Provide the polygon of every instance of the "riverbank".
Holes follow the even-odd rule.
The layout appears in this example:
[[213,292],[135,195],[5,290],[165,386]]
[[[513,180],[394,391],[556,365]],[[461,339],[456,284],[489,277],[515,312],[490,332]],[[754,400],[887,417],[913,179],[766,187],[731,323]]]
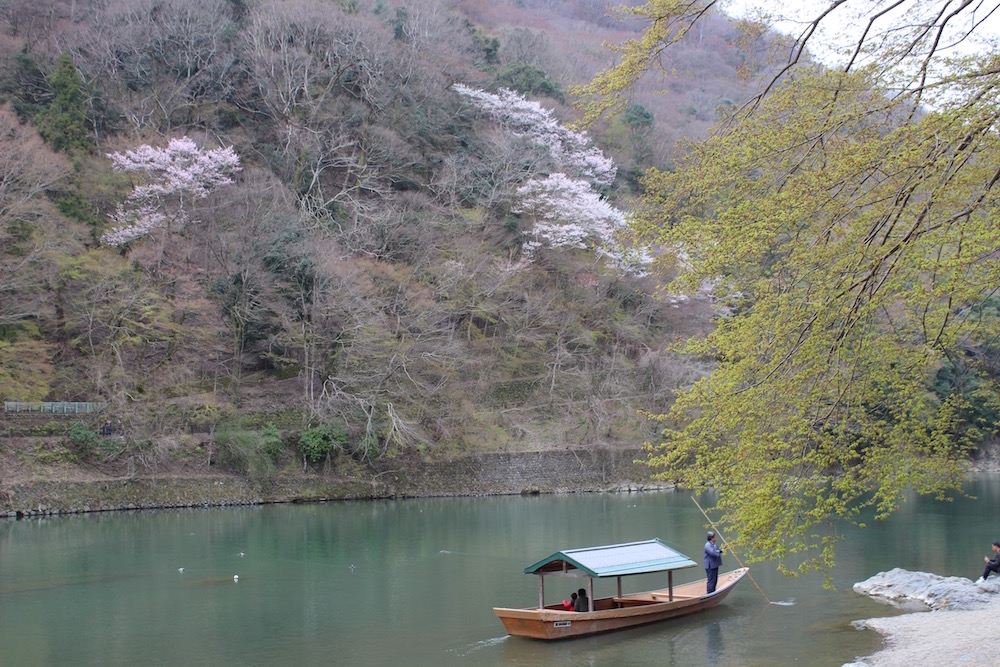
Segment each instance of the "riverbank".
[[924,572],[913,572],[898,568],[881,573],[854,585],[855,592],[909,607],[915,605],[922,610],[896,616],[869,619],[853,623],[857,628],[874,630],[884,636],[884,649],[844,667],[901,667],[913,665],[939,666],[965,664],[985,665],[995,664],[1000,653],[1000,637],[991,631],[1000,609],[1000,578],[992,578],[986,582],[976,583],[964,577],[946,577]]
[[938,667],[954,665],[985,665],[996,664],[1000,650],[1000,637],[993,631],[993,625],[1000,616],[1000,596],[983,608],[972,610],[915,612],[892,617],[868,619],[858,623],[859,627],[875,630],[885,637],[884,649],[875,654],[861,659],[844,667],[912,667],[916,665]]
[[0,468],[0,518],[101,511],[413,497],[435,497],[617,491],[662,490],[672,485],[651,480],[652,470],[637,461],[642,451],[607,448],[582,450],[554,450],[538,452],[472,454],[445,460],[425,460],[415,456],[400,456],[363,465],[345,456],[315,470],[287,469],[267,479],[254,480],[209,466],[200,468],[159,466],[138,472],[122,467],[99,467],[57,463],[33,466],[8,456],[5,471]]
[[[901,615],[860,620],[855,623],[857,628],[874,630],[884,636],[883,650],[869,656],[861,657],[843,667],[910,667],[914,665],[940,666],[965,664],[976,665],[994,665],[1000,652],[1000,637],[992,631],[993,624],[1000,615],[1000,594],[992,579],[988,588],[992,594],[984,605],[974,609],[938,609],[931,611],[915,611]],[[994,442],[990,447],[983,449],[970,467],[972,473],[1000,473],[1000,450]]]

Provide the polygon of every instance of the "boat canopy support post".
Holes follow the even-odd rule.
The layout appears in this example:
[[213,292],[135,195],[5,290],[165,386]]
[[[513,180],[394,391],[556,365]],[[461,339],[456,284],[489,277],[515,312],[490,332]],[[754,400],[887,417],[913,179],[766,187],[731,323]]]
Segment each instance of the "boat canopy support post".
[[668,592],[669,596],[668,598],[671,603],[674,599],[673,590],[672,571],[668,571]]
[[544,601],[544,575],[539,575],[539,609],[544,609],[545,606]]

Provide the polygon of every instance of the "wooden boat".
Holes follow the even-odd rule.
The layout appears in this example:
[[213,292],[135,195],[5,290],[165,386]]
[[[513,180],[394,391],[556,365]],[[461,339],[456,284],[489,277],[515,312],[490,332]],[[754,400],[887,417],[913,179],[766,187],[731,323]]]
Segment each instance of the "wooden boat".
[[[549,640],[584,636],[662,621],[711,608],[723,600],[749,570],[743,568],[719,574],[717,590],[707,595],[705,579],[677,586],[673,586],[673,571],[697,566],[695,562],[657,539],[637,542],[560,551],[526,568],[525,573],[539,575],[539,605],[531,608],[493,608],[510,635]],[[569,587],[586,589],[590,610],[583,612],[567,611],[561,603],[545,605],[545,580],[546,576],[567,577],[582,584]],[[667,588],[638,593],[622,594],[622,576],[667,572]],[[594,579],[617,578],[617,595],[594,599],[593,592]]]

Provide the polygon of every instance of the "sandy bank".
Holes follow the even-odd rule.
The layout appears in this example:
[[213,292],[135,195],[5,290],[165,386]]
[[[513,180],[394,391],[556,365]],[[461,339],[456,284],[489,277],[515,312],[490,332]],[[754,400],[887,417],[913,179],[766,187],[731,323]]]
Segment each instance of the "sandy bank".
[[938,666],[1000,664],[1000,633],[995,632],[994,625],[1000,616],[1000,578],[992,577],[988,580],[974,582],[964,577],[939,575],[895,568],[878,574],[853,586],[855,592],[895,604],[924,605],[932,611],[917,611],[897,616],[868,619],[853,623],[858,628],[875,630],[885,637],[883,650],[869,657],[856,659],[855,666],[885,667],[921,665]]
[[975,610],[917,612],[891,617],[870,619],[860,622],[858,626],[876,630],[885,636],[885,647],[880,652],[851,664],[855,666],[894,667],[972,665],[996,665],[1000,659],[1000,636],[994,628],[1000,613],[1000,596],[984,607]]

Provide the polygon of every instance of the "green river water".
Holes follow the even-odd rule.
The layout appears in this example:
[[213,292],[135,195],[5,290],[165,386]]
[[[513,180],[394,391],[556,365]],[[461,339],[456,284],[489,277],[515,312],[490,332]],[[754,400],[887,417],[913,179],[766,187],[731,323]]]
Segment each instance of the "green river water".
[[[109,513],[0,521],[0,666],[184,666],[203,665],[543,666],[839,665],[879,649],[880,636],[853,628],[851,621],[900,612],[852,592],[851,584],[892,567],[976,578],[990,542],[1000,537],[994,516],[1000,497],[1000,477],[984,476],[968,486],[976,498],[944,503],[914,498],[894,518],[863,530],[846,526],[834,573],[837,590],[823,590],[819,574],[789,579],[767,563],[754,565],[752,574],[763,594],[746,578],[719,608],[653,626],[587,638],[551,643],[508,637],[492,612],[492,606],[529,606],[537,601],[537,578],[522,573],[524,567],[560,549],[658,537],[699,561],[706,522],[687,493],[606,494],[435,499]],[[675,574],[675,584],[705,576],[700,568]],[[628,591],[660,586],[661,581],[626,581]],[[556,579],[546,585],[552,600],[570,595],[553,589]],[[724,570],[737,565],[731,556],[724,557]]]

